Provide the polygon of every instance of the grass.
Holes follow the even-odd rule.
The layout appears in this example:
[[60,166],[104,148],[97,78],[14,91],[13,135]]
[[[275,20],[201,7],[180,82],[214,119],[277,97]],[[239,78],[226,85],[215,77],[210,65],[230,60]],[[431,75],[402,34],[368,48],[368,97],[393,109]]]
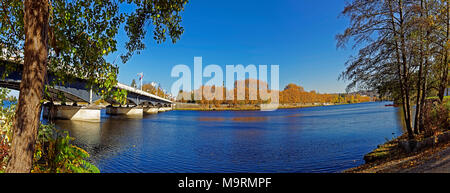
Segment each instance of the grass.
[[[444,96],[444,101],[450,101],[450,96]],[[438,96],[433,96],[432,97],[428,97],[425,99],[438,99]]]
[[[450,96],[444,96],[443,101],[446,105],[449,109],[450,107]],[[433,96],[432,97],[428,97],[425,99],[438,99],[438,96]]]
[[385,160],[393,157],[396,155],[398,155],[401,150],[399,149],[398,142],[398,138],[393,140],[392,140],[385,143],[386,144],[379,145],[376,149],[369,153],[364,156],[364,161],[365,159],[366,163],[369,163],[380,160]]

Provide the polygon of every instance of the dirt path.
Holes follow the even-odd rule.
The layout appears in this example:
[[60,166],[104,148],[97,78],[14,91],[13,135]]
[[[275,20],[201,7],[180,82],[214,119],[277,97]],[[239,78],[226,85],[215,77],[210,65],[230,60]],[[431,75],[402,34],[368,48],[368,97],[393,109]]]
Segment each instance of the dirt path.
[[427,159],[422,161],[423,162],[419,164],[414,167],[406,169],[400,170],[397,172],[403,172],[424,173],[450,173],[450,148],[446,148],[448,149],[443,150],[440,152],[438,152],[432,156]]

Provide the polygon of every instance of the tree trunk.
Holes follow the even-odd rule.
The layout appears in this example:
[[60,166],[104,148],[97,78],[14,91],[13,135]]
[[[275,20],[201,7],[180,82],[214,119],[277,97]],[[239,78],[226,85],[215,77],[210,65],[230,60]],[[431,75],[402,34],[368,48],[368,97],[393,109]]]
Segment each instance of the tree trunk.
[[10,153],[11,157],[7,167],[6,172],[13,173],[25,173],[30,172],[32,166],[32,162],[36,137],[40,121],[40,113],[41,101],[43,94],[44,81],[46,76],[47,69],[48,45],[48,26],[49,8],[48,0],[24,0],[24,29],[25,33],[24,56],[24,63],[23,67],[22,80],[20,84],[20,94],[14,123],[12,143]]
[[[426,54],[424,50],[425,49],[423,43],[421,43],[420,46],[420,60],[417,84],[417,89],[416,106],[416,110],[414,122],[414,131],[416,135],[419,134],[420,128],[420,124],[422,117],[422,99],[421,101],[422,93],[426,92],[425,88],[422,88],[422,81],[425,77],[426,80],[426,73],[423,77],[423,73],[424,63],[426,63],[427,57],[426,59]],[[420,2],[421,8],[419,17],[424,19],[424,14],[425,10],[424,1],[422,0]],[[424,32],[422,28],[419,29],[420,35],[420,41],[426,40],[426,37],[424,36]]]
[[[443,55],[444,53],[444,58],[442,62],[443,67],[442,72],[441,80],[440,82],[438,95],[441,102],[442,102],[445,95],[445,90],[447,87],[448,80],[449,62],[448,55],[449,57],[448,48],[449,50],[448,46],[444,46]],[[450,11],[450,6],[447,0],[446,10],[447,10],[446,18],[447,16],[446,29],[446,34],[447,40],[449,39],[450,21],[449,23]],[[444,42],[445,45],[448,42]]]
[[425,131],[424,126],[424,121],[423,116],[424,118],[425,101],[428,90],[428,85],[427,85],[428,80],[427,76],[429,65],[428,60],[429,59],[425,58],[424,75],[425,73],[424,79],[422,85],[422,96],[420,97],[421,103],[421,109],[420,113],[421,113],[419,121],[419,127],[418,127],[420,132],[424,132]]
[[406,55],[406,47],[404,26],[403,11],[403,2],[400,0],[398,3],[399,7],[400,27],[399,37],[400,35],[400,45],[402,62],[403,72],[403,76],[404,98],[405,96],[404,101],[406,109],[404,109],[404,111],[406,115],[405,120],[406,128],[409,133],[413,133],[413,129],[411,125],[411,107],[410,95],[409,74],[409,68]]
[[[408,93],[409,91],[407,88],[408,84],[407,79],[405,74],[407,69],[403,68],[403,74],[401,69],[402,64],[405,65],[406,59],[405,55],[404,55],[402,47],[396,38],[394,42],[396,55],[398,81],[400,86],[400,93],[402,101],[402,107],[403,107],[402,111],[405,119],[405,123],[408,136],[409,140],[414,138],[414,133],[412,129],[411,124],[409,106],[409,97]],[[402,31],[403,22],[401,8],[402,4],[401,0],[399,3],[400,11],[399,16],[400,14],[400,23],[399,25],[400,31],[397,31],[394,19],[395,19],[395,16],[392,5],[392,1],[389,1],[389,12],[392,28],[392,32],[395,37],[403,36],[403,29]],[[401,37],[397,39],[402,39]],[[403,41],[400,43],[404,43]]]
[[422,80],[423,62],[422,64],[423,56],[423,51],[421,48],[422,55],[421,53],[421,58],[418,75],[417,88],[416,106],[416,110],[414,122],[414,132],[415,134],[419,134],[419,124],[421,117],[422,104],[421,95],[422,97],[421,92],[425,92],[425,90],[422,91],[423,88],[421,88],[422,86]]

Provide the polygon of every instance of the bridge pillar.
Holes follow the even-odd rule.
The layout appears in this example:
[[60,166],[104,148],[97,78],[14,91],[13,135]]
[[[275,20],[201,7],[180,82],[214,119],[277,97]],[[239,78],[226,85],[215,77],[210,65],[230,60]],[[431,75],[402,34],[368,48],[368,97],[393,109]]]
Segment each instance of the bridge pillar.
[[167,110],[163,107],[159,107],[158,110],[158,112],[165,112]]
[[156,107],[144,107],[143,110],[144,113],[149,114],[157,114],[158,112],[158,108]]
[[115,107],[110,106],[106,107],[106,113],[112,115],[123,115],[137,117],[142,117],[143,115],[143,107]]
[[56,105],[52,106],[44,105],[43,108],[43,117],[46,118],[55,119],[74,120],[81,121],[100,122],[101,115],[100,117],[100,115],[101,109],[97,108],[86,107],[76,106],[62,106]]
[[158,110],[158,112],[164,112],[172,110],[172,107],[159,107]]

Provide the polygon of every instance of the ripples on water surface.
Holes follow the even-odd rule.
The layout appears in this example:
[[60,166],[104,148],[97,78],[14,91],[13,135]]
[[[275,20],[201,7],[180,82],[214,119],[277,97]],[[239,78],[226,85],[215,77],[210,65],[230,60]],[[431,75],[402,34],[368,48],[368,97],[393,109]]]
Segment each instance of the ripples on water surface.
[[387,103],[378,102],[335,106],[315,107],[299,109],[284,109],[271,112],[251,111],[220,111],[216,112],[186,111],[174,111],[145,116],[141,119],[134,119],[123,117],[108,117],[103,110],[101,123],[93,123],[70,121],[57,121],[57,126],[68,130],[76,139],[75,143],[84,148],[91,154],[91,161],[97,165],[102,172],[339,172],[343,170],[363,163],[363,155],[369,152],[379,144],[402,133],[397,108],[383,106]]

